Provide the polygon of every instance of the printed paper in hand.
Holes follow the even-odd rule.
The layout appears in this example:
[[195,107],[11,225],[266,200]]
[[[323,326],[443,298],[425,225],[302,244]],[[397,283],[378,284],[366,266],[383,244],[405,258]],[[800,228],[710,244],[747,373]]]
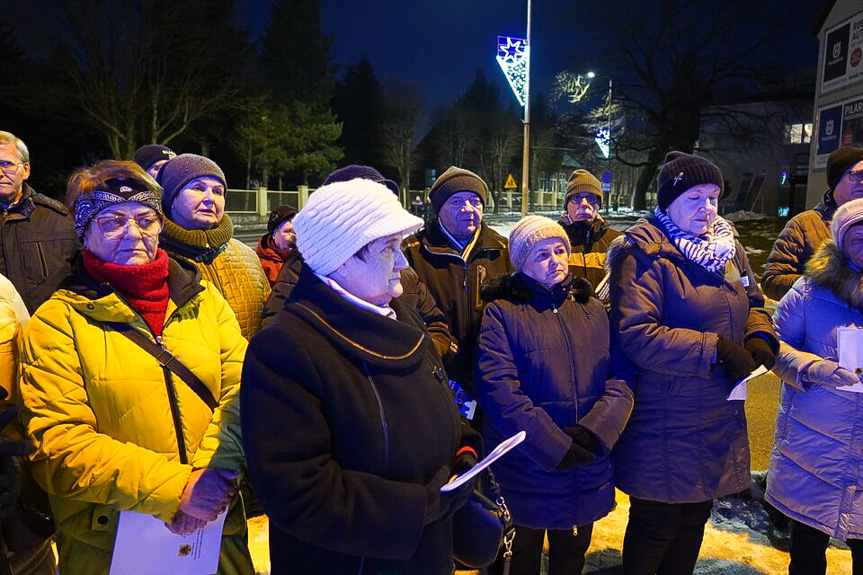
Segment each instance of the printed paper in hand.
[[747,382],[768,372],[769,371],[764,365],[760,365],[749,375],[738,382],[727,396],[727,401],[741,400],[745,400],[747,395]]
[[214,521],[207,523],[203,528],[186,535],[177,535],[168,530],[164,522],[150,515],[123,510],[120,515],[111,566],[110,575],[134,575],[145,571],[149,573],[170,573],[174,575],[209,575],[217,572],[222,531],[227,512],[223,513]]
[[453,481],[445,485],[441,488],[441,492],[447,492],[455,489],[459,487],[470,480],[488,466],[522,442],[526,437],[526,431],[520,431],[519,433],[502,442],[487,456],[468,471],[458,477]]
[[[863,374],[863,329],[852,327],[841,327],[837,329],[837,344],[839,360],[839,365],[855,374],[859,377]],[[850,386],[836,387],[837,390],[853,392],[859,393],[863,393],[863,384],[858,383]]]

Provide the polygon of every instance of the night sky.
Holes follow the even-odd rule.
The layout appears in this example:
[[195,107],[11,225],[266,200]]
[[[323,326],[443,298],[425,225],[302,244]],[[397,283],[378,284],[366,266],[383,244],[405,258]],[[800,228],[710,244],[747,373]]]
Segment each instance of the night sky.
[[[426,114],[449,102],[467,89],[478,67],[502,87],[501,96],[515,101],[495,61],[497,35],[523,36],[526,24],[526,0],[322,0],[322,24],[324,33],[333,37],[332,60],[338,66],[337,79],[344,68],[364,56],[370,59],[380,80],[385,84],[392,81],[413,83],[422,87]],[[567,69],[603,73],[601,33],[579,28],[578,7],[584,3],[579,0],[533,0],[532,94],[549,93],[555,73]],[[818,41],[808,33],[819,6],[818,0],[756,0],[777,3],[777,18],[793,17],[781,57],[793,67],[816,64]],[[238,20],[251,30],[253,39],[261,35],[266,25],[266,15],[270,0],[237,0]]]

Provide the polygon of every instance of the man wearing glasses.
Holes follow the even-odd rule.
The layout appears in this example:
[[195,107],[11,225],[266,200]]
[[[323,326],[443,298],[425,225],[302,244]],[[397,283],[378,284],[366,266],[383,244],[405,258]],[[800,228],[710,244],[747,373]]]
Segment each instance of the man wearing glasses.
[[611,228],[599,213],[603,200],[603,192],[599,180],[587,170],[577,169],[569,176],[564,204],[564,213],[559,222],[566,232],[572,248],[569,263],[569,270],[574,276],[583,277],[597,290],[605,275],[605,264],[607,248],[613,239],[622,233]]
[[797,279],[804,273],[806,264],[824,240],[830,238],[829,226],[837,207],[851,200],[863,197],[863,148],[843,147],[832,152],[828,158],[826,166],[827,183],[829,187],[825,192],[822,199],[813,209],[805,211],[795,216],[788,222],[775,243],[768,257],[761,284],[766,295],[778,301],[786,294]]
[[60,283],[71,271],[71,263],[78,249],[72,220],[63,204],[33,190],[26,182],[31,172],[29,152],[23,141],[9,132],[0,131],[0,249],[0,272],[10,280],[20,294],[30,314],[50,297]]

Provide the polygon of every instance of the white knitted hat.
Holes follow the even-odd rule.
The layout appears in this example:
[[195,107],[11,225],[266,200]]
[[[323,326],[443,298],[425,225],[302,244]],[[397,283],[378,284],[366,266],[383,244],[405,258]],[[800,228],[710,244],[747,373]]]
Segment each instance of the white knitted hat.
[[377,239],[398,233],[408,235],[423,226],[424,221],[403,209],[395,195],[384,185],[369,180],[357,178],[346,182],[337,182],[322,186],[310,195],[306,204],[293,220],[297,247],[305,262],[319,275],[329,275],[367,244]]
[[510,232],[508,248],[510,258],[516,271],[521,271],[530,252],[536,244],[546,239],[553,238],[561,239],[566,248],[568,257],[571,253],[571,246],[565,230],[556,222],[546,217],[533,215],[526,216],[517,222]]

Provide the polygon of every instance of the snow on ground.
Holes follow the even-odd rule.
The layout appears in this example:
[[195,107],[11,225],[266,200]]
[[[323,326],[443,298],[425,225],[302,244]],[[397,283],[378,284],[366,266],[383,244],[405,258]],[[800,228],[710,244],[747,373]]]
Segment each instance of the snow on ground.
[[[695,571],[695,575],[778,575],[787,573],[788,554],[772,547],[765,534],[767,523],[766,515],[759,503],[748,497],[726,499],[717,502],[706,530],[699,560]],[[584,571],[585,575],[610,575],[620,573],[621,552],[629,508],[629,500],[625,494],[617,491],[617,505],[615,510],[596,524]],[[257,573],[269,573],[269,553],[267,545],[267,519],[262,517],[249,521],[249,541]],[[850,550],[830,546],[827,553],[828,561],[827,575],[846,575],[851,572]]]

